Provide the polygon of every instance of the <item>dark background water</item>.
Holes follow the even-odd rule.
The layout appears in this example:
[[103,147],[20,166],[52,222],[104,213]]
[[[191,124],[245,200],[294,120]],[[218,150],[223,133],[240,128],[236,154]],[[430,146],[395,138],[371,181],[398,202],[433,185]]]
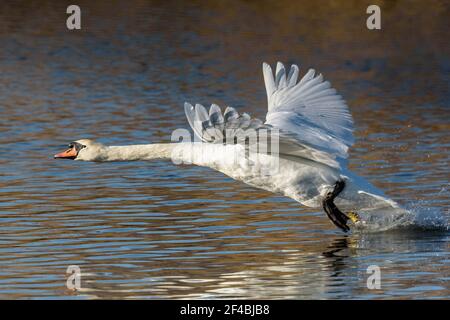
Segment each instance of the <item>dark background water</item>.
[[[450,105],[449,6],[447,1],[206,1],[127,1],[75,1],[82,9],[82,31],[67,31],[65,10],[72,1],[7,1],[0,5],[0,298],[386,298],[450,298],[449,233],[447,228],[431,231],[420,228],[379,233],[344,235],[333,227],[322,212],[303,207],[294,201],[255,189],[204,168],[179,166],[164,162],[86,163],[53,160],[51,156],[70,141],[87,137],[114,144],[169,142],[172,129],[188,127],[183,110],[183,102],[230,105],[263,119],[267,108],[260,63],[298,63],[303,73],[311,66],[323,74],[347,100],[355,121],[357,142],[350,151],[350,169],[367,178],[401,204],[417,212],[419,221],[433,221],[438,214],[449,220]],[[379,4],[382,10],[382,31],[370,31],[365,27],[367,5]],[[66,289],[67,266],[80,265],[82,272],[82,290],[74,291]],[[382,290],[367,290],[367,266],[376,264],[382,271]]]

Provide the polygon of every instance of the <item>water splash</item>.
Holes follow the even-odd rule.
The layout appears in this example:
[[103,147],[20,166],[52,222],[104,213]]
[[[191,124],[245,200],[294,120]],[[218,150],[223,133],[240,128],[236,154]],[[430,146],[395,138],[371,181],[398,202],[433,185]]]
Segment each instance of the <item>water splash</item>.
[[[414,226],[427,230],[433,230],[450,231],[450,208],[439,208],[439,209],[432,205],[431,201],[427,200],[419,200],[412,203],[407,206],[407,210],[413,213],[414,217]],[[448,185],[443,186],[438,194],[440,196],[445,196],[450,197],[450,193],[449,188],[450,184],[446,184]]]
[[[419,200],[408,204],[403,208],[397,207],[374,208],[362,210],[358,212],[362,220],[352,225],[352,230],[359,232],[381,232],[391,230],[401,230],[405,231],[412,230],[435,231],[450,231],[450,208],[438,208],[429,201],[425,200]],[[450,194],[448,184],[440,190],[439,195]]]

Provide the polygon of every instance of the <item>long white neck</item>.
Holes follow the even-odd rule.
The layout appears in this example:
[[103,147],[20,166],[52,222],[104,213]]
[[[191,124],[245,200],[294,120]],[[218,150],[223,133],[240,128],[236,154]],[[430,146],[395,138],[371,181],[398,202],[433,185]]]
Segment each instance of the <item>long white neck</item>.
[[118,146],[106,146],[102,153],[101,161],[133,161],[142,160],[165,159],[170,159],[174,144],[168,143],[162,144],[152,144],[140,145]]
[[169,143],[140,145],[118,146],[101,146],[90,158],[88,154],[81,154],[78,160],[106,162],[113,161],[131,161],[161,159],[170,160],[175,164],[192,164],[209,167],[224,172],[229,175],[233,172],[237,164],[245,160],[245,152],[242,153],[244,149],[238,145],[227,145],[196,142],[182,142],[178,143]]
[[139,145],[119,146],[103,146],[90,159],[87,154],[85,159],[81,158],[78,160],[98,161],[102,162],[113,161],[131,161],[161,159],[170,160],[176,164],[184,163],[210,167],[219,170],[224,167],[231,167],[244,158],[240,151],[239,146],[232,145],[224,146],[220,144],[182,142],[180,143],[168,143]]

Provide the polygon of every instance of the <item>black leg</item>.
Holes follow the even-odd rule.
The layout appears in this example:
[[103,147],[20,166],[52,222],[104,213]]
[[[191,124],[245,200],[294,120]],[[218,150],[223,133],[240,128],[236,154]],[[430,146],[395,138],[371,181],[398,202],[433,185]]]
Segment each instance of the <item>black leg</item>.
[[326,195],[323,201],[323,207],[327,215],[332,222],[338,227],[345,232],[349,231],[351,229],[347,226],[347,222],[350,218],[338,209],[334,203],[334,199],[341,193],[345,186],[345,183],[342,179],[336,182],[333,190]]

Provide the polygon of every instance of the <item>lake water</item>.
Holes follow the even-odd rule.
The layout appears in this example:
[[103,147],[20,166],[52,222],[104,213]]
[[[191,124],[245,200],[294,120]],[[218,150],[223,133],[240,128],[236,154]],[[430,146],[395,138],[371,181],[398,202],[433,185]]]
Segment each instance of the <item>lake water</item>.
[[[445,1],[420,2],[382,1],[382,31],[369,31],[365,26],[365,1],[329,1],[296,3],[196,1],[189,3],[130,0],[120,3],[77,1],[82,10],[82,31],[67,31],[64,2],[42,1],[38,4],[10,1],[0,6],[0,299],[33,298],[101,299],[118,298],[257,298],[280,299],[374,298],[383,299],[450,298],[450,233],[448,228],[450,201],[450,123],[448,5]],[[349,167],[416,214],[416,225],[385,232],[344,234],[333,226],[322,211],[303,207],[295,201],[244,185],[207,168],[174,165],[167,162],[95,163],[53,160],[52,156],[73,140],[92,137],[106,144],[167,143],[174,128],[188,128],[182,102],[229,105],[263,119],[267,108],[261,70],[262,61],[298,63],[302,72],[313,66],[345,97],[354,116],[357,141],[350,151]],[[67,267],[77,264],[82,272],[80,291],[66,288]],[[381,289],[369,290],[366,285],[369,265],[381,267]]]

